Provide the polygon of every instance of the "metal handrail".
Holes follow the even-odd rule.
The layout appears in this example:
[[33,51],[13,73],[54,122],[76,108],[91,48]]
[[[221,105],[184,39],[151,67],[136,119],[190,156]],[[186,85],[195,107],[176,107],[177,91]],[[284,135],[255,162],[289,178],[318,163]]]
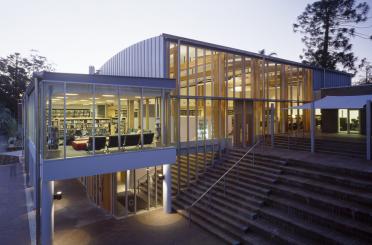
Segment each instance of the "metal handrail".
[[[201,195],[190,205],[186,208],[186,210],[191,210],[191,208],[192,208],[209,193],[209,191],[213,189],[222,179],[224,179],[227,174],[239,164],[241,160],[255,148],[261,142],[260,138],[253,146],[249,148],[247,152],[237,161],[217,180]],[[189,219],[191,219],[191,215],[190,211],[189,212]]]
[[[145,177],[147,177],[147,174],[152,175],[150,174],[155,173],[155,168],[152,169],[147,173],[137,179],[137,188],[139,192],[140,186],[140,180],[141,180]],[[147,181],[147,178],[146,179]]]

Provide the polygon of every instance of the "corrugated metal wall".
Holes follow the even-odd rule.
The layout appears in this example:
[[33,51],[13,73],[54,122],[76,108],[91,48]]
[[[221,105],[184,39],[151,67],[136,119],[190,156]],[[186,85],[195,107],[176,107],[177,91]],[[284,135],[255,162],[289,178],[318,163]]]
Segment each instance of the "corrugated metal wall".
[[144,77],[148,77],[165,78],[165,55],[164,51],[165,49],[164,36],[157,36],[140,42],[133,45],[121,51],[115,55],[104,64],[100,69],[100,74],[105,75],[135,76]]
[[313,88],[314,90],[318,90],[322,88],[327,88],[338,87],[351,86],[351,76],[337,72],[330,71],[319,69],[313,69]]

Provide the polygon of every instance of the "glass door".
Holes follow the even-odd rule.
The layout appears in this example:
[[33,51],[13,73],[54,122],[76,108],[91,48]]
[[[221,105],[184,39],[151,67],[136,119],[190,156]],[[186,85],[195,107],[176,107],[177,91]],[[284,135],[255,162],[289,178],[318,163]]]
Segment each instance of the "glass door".
[[348,131],[348,119],[347,121],[348,115],[348,110],[346,109],[340,109],[338,110],[339,132],[342,132],[347,133]]
[[351,110],[350,108],[349,113],[349,121],[348,119],[349,127],[349,132],[352,133],[360,133],[360,125],[359,110]]

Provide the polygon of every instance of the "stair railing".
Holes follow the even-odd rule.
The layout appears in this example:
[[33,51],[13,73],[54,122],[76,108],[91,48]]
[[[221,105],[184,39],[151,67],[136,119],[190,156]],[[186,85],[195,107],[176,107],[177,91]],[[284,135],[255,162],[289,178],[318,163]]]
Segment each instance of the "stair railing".
[[[193,207],[200,202],[203,198],[207,196],[207,194],[221,182],[223,181],[223,185],[224,195],[226,195],[226,177],[234,168],[238,166],[242,159],[244,158],[250,153],[261,143],[261,139],[259,139],[255,144],[248,149],[246,153],[229,168],[223,175],[219,178],[202,194],[195,200],[192,204],[185,208],[186,212],[188,212],[188,216],[189,224],[191,223],[191,212]],[[254,164],[254,159],[255,155],[253,151],[252,162],[253,166]],[[208,203],[212,202],[211,201],[211,198],[210,197]],[[237,175],[239,181],[239,173],[238,171],[238,177]]]
[[[147,181],[147,174],[152,175],[154,172],[155,174],[155,169],[153,168],[152,170],[147,173],[143,175],[137,179],[137,193],[139,193],[140,189],[140,184],[143,182]],[[142,182],[142,179],[146,179],[144,180]]]

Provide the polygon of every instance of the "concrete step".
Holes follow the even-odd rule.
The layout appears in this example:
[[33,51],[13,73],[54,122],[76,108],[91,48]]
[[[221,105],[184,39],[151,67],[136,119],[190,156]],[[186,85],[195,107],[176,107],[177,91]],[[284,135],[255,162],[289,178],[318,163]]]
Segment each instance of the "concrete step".
[[[261,180],[254,179],[248,176],[244,173],[239,173],[239,175],[236,174],[241,170],[239,169],[235,169],[237,170],[232,170],[228,176],[227,181],[231,181],[235,184],[239,184],[241,183],[245,184],[250,185],[250,188],[252,188],[258,191],[267,194],[271,193],[270,192],[270,185],[269,183],[260,181]],[[207,176],[212,176],[216,179],[220,177],[224,172],[217,169],[210,169],[209,171],[204,174]]]
[[[245,208],[254,212],[256,212],[259,207],[263,205],[264,202],[262,198],[266,196],[245,195],[241,192],[231,188],[224,193],[224,189],[223,186],[217,185],[211,192],[212,196],[214,195],[224,197],[222,198],[227,198]],[[195,200],[209,188],[210,186],[209,184],[199,183],[194,183],[191,188],[193,189],[190,189],[183,191],[185,192],[190,192],[194,194],[195,192],[194,198]],[[199,196],[197,195],[200,194]]]
[[318,192],[319,193],[335,197],[340,199],[347,200],[359,203],[365,205],[370,205],[372,208],[372,197],[371,192],[363,191],[359,190],[355,188],[349,188],[335,184],[328,183],[317,180],[307,178],[300,176],[301,177],[291,174],[283,174],[278,178],[280,182],[286,183],[287,185],[296,186]]
[[366,207],[359,204],[343,200],[340,200],[325,194],[321,194],[308,190],[306,190],[300,187],[284,185],[282,184],[277,184],[272,186],[273,193],[287,198],[292,198],[299,201],[303,202],[326,211],[336,213],[343,216],[348,218],[353,219],[364,222],[372,222],[372,212],[371,208]]
[[281,210],[287,212],[288,215],[296,215],[319,224],[328,226],[333,228],[339,231],[347,233],[351,235],[363,237],[361,238],[365,239],[372,239],[372,228],[371,224],[369,224],[346,218],[339,215],[334,214],[315,207],[311,205],[287,198],[282,197],[277,195],[271,195],[267,200],[268,205]]
[[[212,219],[207,217],[207,218],[199,216],[198,213],[193,213],[193,215],[191,218],[192,222],[200,226],[212,234],[229,244],[235,245],[241,244],[240,241],[234,238],[225,232],[226,226],[220,223],[214,224]],[[173,203],[173,208],[179,213],[187,218],[189,218],[189,214],[185,211],[183,206],[182,203],[176,202]]]
[[301,234],[307,237],[311,237],[319,242],[327,244],[364,244],[359,238],[348,236],[341,232],[331,229],[326,226],[321,226],[310,221],[300,218],[296,216],[289,216],[286,212],[270,207],[266,207],[260,210],[260,215],[264,218],[285,228]]
[[[215,189],[223,193],[224,193],[225,190],[226,195],[230,195],[239,198],[245,202],[246,202],[249,207],[251,203],[254,207],[261,206],[263,205],[263,201],[266,196],[267,195],[247,189],[241,186],[237,186],[232,183],[231,184],[227,182],[226,187],[226,192],[222,183],[216,186]],[[202,190],[203,192],[207,190],[213,183],[214,185],[214,181],[208,180],[203,180],[198,182],[197,182],[193,185],[197,185],[199,188],[203,188]]]
[[346,176],[338,174],[331,173],[324,171],[308,169],[300,166],[282,166],[281,169],[282,169],[284,173],[293,174],[298,176],[310,178],[315,179],[348,187],[352,187],[359,188],[365,190],[371,190],[372,188],[372,181],[364,181],[354,177],[350,176]]

